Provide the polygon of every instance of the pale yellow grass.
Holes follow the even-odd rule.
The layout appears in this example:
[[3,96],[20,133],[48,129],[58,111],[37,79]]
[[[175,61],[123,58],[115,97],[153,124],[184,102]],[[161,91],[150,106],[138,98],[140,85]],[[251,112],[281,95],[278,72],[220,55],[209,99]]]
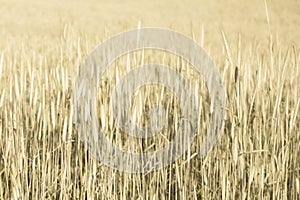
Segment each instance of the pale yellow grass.
[[[299,67],[300,59],[300,18],[299,14],[300,4],[296,1],[267,1],[270,25],[268,26],[264,1],[243,2],[230,0],[226,3],[218,1],[129,1],[125,4],[121,1],[104,2],[98,1],[1,1],[0,6],[0,154],[0,199],[202,199],[299,199],[300,195],[300,71]],[[134,100],[141,125],[147,123],[147,110],[153,98],[165,106],[169,114],[170,123],[157,137],[147,141],[132,140],[116,129],[112,116],[107,109],[108,94],[115,85],[116,71],[121,75],[126,72],[128,62],[132,68],[141,62],[167,63],[191,79],[194,88],[200,88],[199,97],[201,109],[199,121],[199,139],[194,142],[190,151],[178,160],[162,170],[145,174],[132,174],[119,172],[103,165],[96,159],[88,154],[73,123],[73,107],[72,100],[73,88],[79,66],[96,45],[113,34],[136,27],[140,19],[142,26],[157,26],[169,28],[185,33],[196,40],[207,50],[214,60],[221,75],[227,92],[228,109],[224,132],[217,146],[204,158],[198,159],[197,154],[198,144],[207,127],[209,100],[200,76],[195,75],[191,66],[172,55],[164,56],[162,52],[145,52],[144,58],[141,51],[127,57],[120,58],[106,73],[99,85],[98,110],[100,122],[106,135],[118,146],[133,151],[151,151],[166,144],[177,131],[178,103],[169,91],[156,87],[144,87],[137,93]]]

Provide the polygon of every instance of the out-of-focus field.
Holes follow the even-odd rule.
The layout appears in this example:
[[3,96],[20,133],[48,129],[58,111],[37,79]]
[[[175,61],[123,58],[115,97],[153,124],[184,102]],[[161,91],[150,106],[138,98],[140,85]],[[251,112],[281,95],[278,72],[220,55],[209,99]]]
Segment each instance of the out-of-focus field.
[[[264,2],[258,0],[241,2],[236,0],[231,0],[225,3],[221,1],[215,0],[207,2],[199,0],[175,1],[168,0],[164,1],[148,1],[144,0],[140,1],[136,1],[130,0],[125,3],[121,1],[74,1],[67,0],[61,1],[27,1],[19,0],[5,1],[1,0],[0,12],[1,14],[0,22],[1,46],[7,45],[7,43],[24,41],[31,42],[39,39],[44,41],[47,40],[59,39],[62,33],[65,24],[73,24],[75,35],[86,36],[91,40],[96,37],[101,38],[115,34],[128,29],[136,28],[139,19],[143,26],[171,28],[184,33],[190,34],[192,30],[196,33],[196,38],[200,36],[202,26],[204,26],[206,35],[205,42],[209,43],[216,42],[221,42],[220,29],[224,30],[232,39],[236,39],[237,35],[241,34],[244,39],[260,39],[265,40],[269,34],[265,11]],[[296,1],[289,1],[285,2],[277,0],[268,2],[268,8],[270,17],[272,33],[282,41],[295,41],[299,42],[300,33],[299,32],[300,21],[299,16],[300,2]]]
[[[267,1],[267,10],[264,1],[213,0],[209,1],[172,0],[136,1],[81,1],[61,0],[46,1],[18,0],[6,1],[0,0],[0,199],[214,199],[300,199],[300,49],[300,1]],[[204,158],[197,158],[198,139],[194,142],[191,151],[164,169],[146,174],[133,174],[120,172],[105,166],[88,154],[73,123],[73,89],[79,67],[93,49],[104,40],[117,33],[136,28],[139,23],[144,27],[163,27],[181,32],[195,39],[209,54],[215,62],[223,80],[227,94],[227,116],[222,137],[212,151]],[[141,141],[124,138],[114,127],[111,114],[105,108],[109,93],[115,84],[117,70],[120,76],[126,72],[126,62],[134,66],[140,63],[155,61],[161,63],[163,59],[179,71],[184,71],[186,77],[190,77],[194,87],[201,89],[199,97],[202,103],[199,121],[200,127],[198,135],[204,134],[207,126],[209,103],[201,77],[193,74],[190,66],[171,55],[164,57],[158,52],[154,55],[150,60],[138,52],[130,55],[130,62],[124,57],[119,59],[106,73],[99,87],[99,120],[108,137],[117,145],[126,149],[137,150]],[[170,122],[176,123],[177,103],[169,92],[158,87],[142,88],[135,99],[148,99],[155,98],[168,109]],[[161,147],[168,141],[158,137],[143,143],[145,152],[152,148],[151,141]],[[162,133],[169,139],[177,130],[173,123],[167,125]],[[138,109],[150,106],[136,100]]]

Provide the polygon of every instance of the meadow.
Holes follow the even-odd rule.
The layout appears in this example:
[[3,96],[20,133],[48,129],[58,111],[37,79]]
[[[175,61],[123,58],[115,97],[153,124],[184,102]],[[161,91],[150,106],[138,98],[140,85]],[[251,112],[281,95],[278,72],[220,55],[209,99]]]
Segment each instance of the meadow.
[[[300,2],[295,0],[281,1],[244,1],[230,0],[225,2],[217,0],[207,1],[201,0],[129,1],[80,1],[62,0],[64,1],[0,0],[0,199],[296,199],[300,199],[300,14]],[[143,63],[166,63],[189,80],[198,93],[200,111],[199,115],[197,136],[189,151],[173,163],[161,170],[140,174],[122,172],[104,165],[89,153],[82,141],[74,120],[73,90],[80,66],[91,52],[103,41],[120,32],[137,28],[139,24],[143,27],[162,27],[180,32],[192,38],[209,53],[220,73],[226,92],[227,101],[226,118],[222,134],[216,146],[204,157],[197,156],[201,139],[206,132],[208,124],[210,102],[205,85],[200,75],[195,72],[190,64],[174,55],[160,51],[137,51],[117,59],[104,74],[99,84],[97,100],[99,122],[105,134],[115,145],[128,151],[139,152],[148,152],[161,148],[171,140],[178,130],[179,102],[170,91],[160,86],[143,86],[133,97],[133,106],[136,110],[137,121],[141,125],[149,124],[149,109],[154,103],[165,106],[167,122],[162,131],[155,137],[144,140],[134,139],[118,129],[112,114],[108,109],[110,94],[119,79],[130,70]]]

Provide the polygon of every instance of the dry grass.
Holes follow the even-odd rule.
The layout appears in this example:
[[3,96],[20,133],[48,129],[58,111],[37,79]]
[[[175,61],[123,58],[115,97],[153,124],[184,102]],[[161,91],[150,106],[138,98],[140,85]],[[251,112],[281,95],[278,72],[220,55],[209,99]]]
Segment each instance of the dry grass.
[[[170,91],[156,86],[143,88],[134,96],[140,124],[148,124],[147,111],[153,102],[163,104],[168,112],[168,124],[158,136],[146,141],[133,140],[117,129],[111,115],[107,109],[109,94],[118,79],[130,69],[142,62],[146,63],[155,62],[168,64],[190,79],[194,88],[198,89],[201,109],[198,134],[200,138],[193,143],[191,151],[164,169],[146,174],[135,174],[123,173],[105,166],[88,154],[73,123],[73,88],[79,66],[93,49],[98,44],[112,32],[133,28],[134,19],[126,21],[122,27],[105,29],[97,35],[92,31],[85,34],[79,23],[67,24],[61,23],[55,31],[41,36],[35,28],[27,33],[36,32],[36,38],[26,40],[26,35],[16,35],[14,40],[1,39],[0,62],[0,199],[183,199],[300,199],[300,69],[299,28],[290,33],[290,26],[299,24],[295,13],[291,12],[289,26],[283,26],[280,17],[273,16],[276,10],[274,3],[270,5],[270,33],[268,27],[264,7],[262,2],[262,17],[258,13],[258,25],[251,24],[251,29],[266,26],[251,35],[241,24],[241,20],[237,20],[237,25],[227,26],[231,19],[224,18],[224,31],[216,31],[210,22],[213,18],[205,17],[201,25],[190,26],[188,19],[197,17],[196,11],[185,17],[175,26],[167,19],[159,25],[181,29],[200,43],[210,54],[214,60],[222,77],[227,93],[227,118],[223,134],[219,142],[207,156],[201,159],[196,156],[199,142],[207,127],[209,104],[205,87],[200,76],[194,73],[191,66],[175,56],[158,52],[136,52],[117,60],[106,73],[99,85],[98,110],[100,123],[105,133],[117,146],[134,151],[149,151],[161,147],[172,138],[177,127],[178,103]],[[12,33],[17,31],[11,28],[0,33],[8,38],[14,38]],[[113,9],[116,4],[108,3],[106,9]],[[292,1],[287,5],[287,9],[294,7]],[[123,22],[113,18],[114,24]],[[131,6],[129,10],[139,17]],[[216,18],[221,20],[222,16],[215,13]],[[27,30],[20,25],[20,30]],[[149,18],[146,13],[145,22]],[[164,11],[154,11],[158,14]]]

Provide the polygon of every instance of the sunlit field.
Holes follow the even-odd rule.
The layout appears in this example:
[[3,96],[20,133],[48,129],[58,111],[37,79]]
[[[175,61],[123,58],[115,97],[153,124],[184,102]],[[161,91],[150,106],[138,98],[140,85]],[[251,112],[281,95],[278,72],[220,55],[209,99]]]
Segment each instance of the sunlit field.
[[[0,199],[270,199],[300,199],[300,12],[300,2],[295,0],[287,1],[246,1],[230,0],[226,2],[217,0],[208,1],[198,0],[110,1],[70,1],[0,0]],[[221,76],[226,92],[226,117],[220,138],[212,150],[204,158],[198,155],[202,140],[208,128],[210,113],[210,99],[201,75],[197,73],[189,63],[175,55],[163,51],[143,50],[130,53],[117,59],[102,76],[97,89],[97,107],[98,121],[106,137],[119,148],[132,152],[150,152],[162,148],[171,141],[177,132],[181,115],[179,107],[180,102],[170,90],[160,85],[151,85],[142,87],[132,95],[132,109],[134,113],[134,121],[141,126],[152,124],[149,111],[152,106],[158,104],[164,106],[166,123],[161,131],[150,139],[140,139],[129,136],[117,126],[115,119],[109,108],[110,95],[119,80],[132,69],[142,64],[153,63],[168,65],[190,81],[197,94],[199,106],[198,128],[195,139],[188,151],[178,159],[163,169],[145,173],[129,173],[110,168],[90,154],[83,142],[74,118],[74,88],[80,66],[97,46],[107,39],[118,33],[138,28],[139,27],[160,27],[180,32],[196,41],[212,58]]]

